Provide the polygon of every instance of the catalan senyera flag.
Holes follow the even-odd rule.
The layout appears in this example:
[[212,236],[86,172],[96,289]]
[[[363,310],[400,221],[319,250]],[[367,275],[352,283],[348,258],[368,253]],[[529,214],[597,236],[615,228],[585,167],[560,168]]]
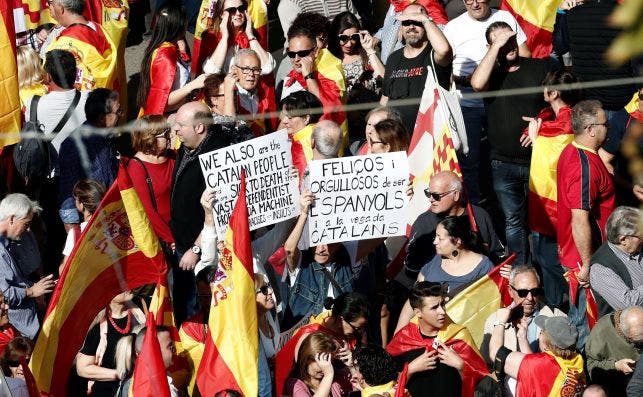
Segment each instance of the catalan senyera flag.
[[[447,323],[443,327],[438,333],[436,338],[443,344],[453,349],[464,360],[464,365],[461,376],[462,380],[462,391],[461,395],[464,397],[473,397],[475,388],[478,382],[485,376],[490,373],[472,338],[467,327],[454,323],[447,319]],[[390,343],[386,346],[386,350],[394,357],[398,356],[412,350],[425,349],[430,352],[435,349],[433,345],[434,338],[425,339],[420,332],[419,327],[415,324],[408,324],[396,333]]]
[[129,397],[171,397],[170,390],[156,329],[157,322],[152,312],[148,312],[146,323],[146,331],[145,336],[141,350],[136,360],[128,394]]
[[45,24],[55,24],[57,23],[50,13],[46,0],[22,0],[20,1],[24,14],[26,29],[36,29]]
[[231,216],[225,239],[225,245],[212,286],[212,297],[208,325],[209,330],[202,359],[197,374],[197,385],[202,395],[209,396],[225,389],[238,390],[243,396],[256,396],[258,392],[258,328],[251,243],[246,200],[245,172],[242,172],[239,195]]
[[[507,279],[501,276],[500,270],[503,266],[512,264],[516,257],[515,253],[492,269],[489,273],[458,293],[451,299],[447,303],[445,307],[449,318],[454,322],[463,326],[467,327],[474,342],[476,347],[480,348],[484,334],[484,326],[488,317],[500,308],[508,305],[513,301],[509,293],[509,284]],[[413,316],[411,323],[417,324],[418,318]]]
[[167,269],[163,252],[138,196],[125,169],[121,164],[116,182],[109,189],[98,208],[83,231],[72,252],[52,296],[30,363],[34,377],[41,390],[57,396],[64,396],[70,367],[85,338],[86,333],[96,314],[108,304],[116,294],[147,284],[156,283],[159,278],[166,275]]
[[557,166],[560,155],[563,150],[573,139],[574,135],[571,123],[571,107],[563,107],[556,116],[551,108],[544,109],[535,117],[543,120],[537,139],[533,143],[529,178],[528,209],[528,220],[530,229],[544,235],[556,238],[557,210]]
[[[216,47],[218,39],[212,30],[214,18],[214,13],[217,2],[223,0],[202,0],[196,23],[192,53],[192,71],[197,75],[201,74],[204,61],[209,57]],[[268,21],[268,14],[267,7],[264,0],[248,0],[248,13],[252,21],[253,28],[256,32],[258,41],[264,49],[268,49],[267,27]],[[248,43],[243,44],[239,43],[242,48],[248,47]]]
[[0,101],[0,148],[16,143],[20,140],[19,132],[21,128],[21,118],[17,68],[16,59],[16,50],[15,45],[16,41],[12,6],[9,3],[9,1],[0,2],[0,57],[2,60],[0,63],[0,90],[2,97],[2,101]]
[[95,30],[87,25],[81,24],[71,25],[63,30],[60,35],[49,46],[46,50],[60,49],[69,51],[75,56],[77,64],[76,88],[83,90],[91,90],[95,88],[113,88],[118,76],[117,65],[117,59],[118,47],[104,28],[99,23],[95,23]]
[[643,114],[639,108],[638,101],[639,103],[639,95],[637,91],[633,96],[630,102],[624,107],[627,112],[629,113],[632,118],[642,123],[643,123]]
[[557,10],[562,0],[542,0],[538,1],[528,0],[502,0],[500,3],[500,9],[508,11],[515,17],[518,23],[527,36],[527,45],[531,52],[533,58],[544,58],[549,57],[552,51],[553,45],[552,39]]

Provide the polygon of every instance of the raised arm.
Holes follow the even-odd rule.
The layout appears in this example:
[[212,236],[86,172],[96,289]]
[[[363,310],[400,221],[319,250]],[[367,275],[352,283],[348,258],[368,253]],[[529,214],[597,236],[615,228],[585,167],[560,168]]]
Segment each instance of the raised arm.
[[484,57],[471,76],[471,85],[474,90],[479,92],[488,90],[489,81],[497,60],[500,49],[512,38],[516,36],[516,32],[502,29],[498,29],[496,34],[492,43],[488,46],[488,50]]
[[314,200],[314,195],[307,189],[300,197],[300,207],[301,211],[296,224],[292,231],[284,243],[284,248],[286,252],[286,260],[289,271],[294,272],[296,269],[299,258],[300,252],[297,246],[302,234],[308,218],[309,209]]

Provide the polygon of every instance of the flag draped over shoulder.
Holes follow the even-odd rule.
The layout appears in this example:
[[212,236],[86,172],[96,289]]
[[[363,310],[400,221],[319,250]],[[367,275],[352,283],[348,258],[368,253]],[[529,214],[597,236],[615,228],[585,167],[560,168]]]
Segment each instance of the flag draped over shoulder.
[[230,219],[226,234],[225,245],[215,277],[212,283],[212,300],[208,324],[208,334],[202,359],[197,374],[197,385],[202,395],[212,395],[221,390],[230,389],[240,391],[243,396],[256,396],[258,391],[258,328],[251,243],[246,200],[245,172],[242,172],[239,195]]
[[155,320],[153,312],[147,313],[146,331],[143,343],[135,364],[128,397],[171,397],[170,390],[156,329],[157,320]]
[[79,238],[70,256],[52,296],[30,363],[33,374],[41,390],[59,396],[66,395],[66,384],[72,363],[83,342],[87,331],[96,314],[108,304],[116,294],[155,282],[167,272],[164,255],[138,196],[125,169],[121,163],[116,181],[110,188]]
[[[45,24],[55,24],[56,22],[50,13],[46,0],[21,0],[21,4],[24,15],[26,29],[36,29]],[[4,2],[9,4],[9,1]]]
[[585,385],[585,380],[584,361],[581,355],[577,354],[569,359],[565,359],[554,356],[550,351],[541,353],[529,354],[524,357],[518,373],[516,395],[519,396],[529,395],[548,396],[570,396],[581,395]]
[[557,117],[551,108],[547,108],[541,111],[536,118],[543,120],[538,136],[533,144],[529,177],[528,210],[528,220],[530,229],[544,235],[556,237],[557,211],[557,164],[561,153],[566,146],[573,141],[574,134],[571,124],[571,107],[562,107]]
[[[485,376],[490,373],[483,359],[474,343],[468,330],[465,326],[458,324],[449,321],[438,333],[436,338],[445,345],[453,349],[464,360],[464,366],[462,372],[462,391],[461,395],[464,397],[473,397],[475,388],[478,382]],[[436,349],[433,346],[433,338],[424,338],[420,332],[419,327],[415,324],[409,324],[398,331],[386,348],[391,356],[395,357],[407,352],[418,349],[425,349],[429,352]]]
[[21,119],[16,58],[16,51],[15,44],[16,42],[12,7],[9,1],[4,1],[0,3],[0,59],[0,94],[3,98],[0,102],[0,148],[16,143],[20,140],[19,133],[21,126]]
[[638,103],[639,101],[639,96],[638,92],[636,92],[629,103],[625,105],[625,110],[629,113],[632,118],[642,123],[643,123],[643,113],[640,111]]
[[[197,75],[201,73],[203,64],[215,49],[219,39],[212,30],[214,19],[214,13],[217,2],[222,0],[202,0],[196,23],[192,51],[192,71]],[[268,21],[268,14],[267,7],[264,0],[248,0],[248,12],[253,24],[253,28],[256,32],[258,41],[264,49],[268,49],[267,27]],[[242,48],[248,47],[247,43]]]
[[553,45],[552,39],[557,10],[562,0],[542,0],[538,1],[528,0],[502,0],[500,4],[500,9],[508,11],[515,17],[520,27],[525,33],[527,37],[527,45],[531,52],[533,58],[544,58],[549,57],[552,51]]
[[176,64],[178,57],[178,50],[175,44],[168,42],[163,42],[160,46],[153,51],[151,58],[150,77],[151,83],[144,107],[139,110],[139,116],[148,115],[164,115],[168,99],[171,91],[176,71]]

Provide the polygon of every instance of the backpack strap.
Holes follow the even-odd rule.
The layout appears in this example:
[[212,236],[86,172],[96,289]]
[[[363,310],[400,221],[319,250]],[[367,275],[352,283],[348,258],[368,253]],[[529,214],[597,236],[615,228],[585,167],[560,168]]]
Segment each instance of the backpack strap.
[[30,121],[36,124],[37,125],[39,124],[37,114],[37,107],[41,96],[35,94],[32,98],[30,108]]
[[52,131],[54,134],[59,132],[65,125],[73,113],[77,106],[79,102],[81,94],[79,90],[75,90],[75,95],[73,100],[63,117]]

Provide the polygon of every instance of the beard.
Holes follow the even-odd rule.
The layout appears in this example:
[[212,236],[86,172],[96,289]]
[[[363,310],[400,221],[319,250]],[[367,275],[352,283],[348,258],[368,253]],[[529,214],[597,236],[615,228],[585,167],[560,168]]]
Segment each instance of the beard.
[[407,31],[407,32],[404,36],[405,43],[413,47],[418,47],[424,42],[425,36],[426,35],[422,34],[417,30],[413,30],[411,31]]

